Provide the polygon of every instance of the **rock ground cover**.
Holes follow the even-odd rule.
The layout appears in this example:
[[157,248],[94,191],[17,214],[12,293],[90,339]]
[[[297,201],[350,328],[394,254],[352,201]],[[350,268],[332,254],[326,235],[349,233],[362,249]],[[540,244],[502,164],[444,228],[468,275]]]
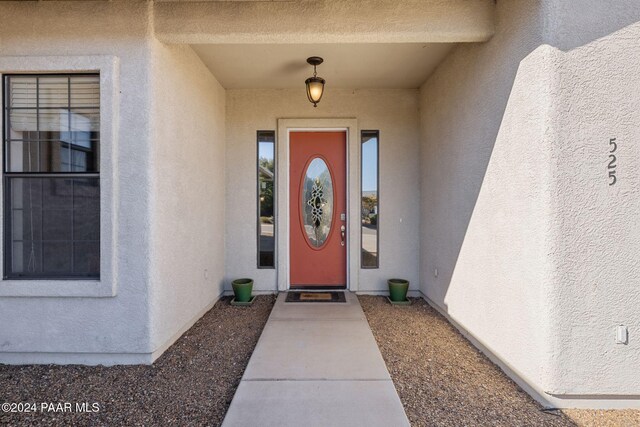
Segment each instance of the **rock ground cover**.
[[636,427],[640,426],[640,410],[584,410],[568,409],[564,410],[565,414],[575,422],[575,424],[581,427]]
[[384,297],[368,296],[358,296],[412,426],[621,426],[640,426],[640,411],[590,411],[586,410],[546,411],[511,380],[494,364],[468,341],[442,316],[422,299],[414,298],[411,306],[399,307],[391,306]]
[[[0,366],[0,402],[46,402],[99,403],[100,411],[96,413],[74,413],[38,412],[30,414],[9,414],[0,412],[0,424],[15,425],[220,425],[275,301],[275,296],[259,296],[251,308],[229,306],[230,297],[222,299],[152,365],[103,367],[34,365],[28,366]],[[414,299],[411,307],[393,307],[382,297],[360,296],[359,298],[409,418],[413,426],[604,426],[640,426],[640,411],[598,411],[574,410],[546,412],[422,299]]]
[[152,365],[107,367],[34,365],[26,366],[14,366],[0,365],[0,402],[36,402],[39,408],[42,402],[98,403],[101,409],[96,413],[73,413],[39,412],[28,414],[11,414],[0,412],[0,425],[109,425],[220,425],[275,301],[275,296],[258,296],[252,307],[234,307],[229,304],[230,297],[223,298]]

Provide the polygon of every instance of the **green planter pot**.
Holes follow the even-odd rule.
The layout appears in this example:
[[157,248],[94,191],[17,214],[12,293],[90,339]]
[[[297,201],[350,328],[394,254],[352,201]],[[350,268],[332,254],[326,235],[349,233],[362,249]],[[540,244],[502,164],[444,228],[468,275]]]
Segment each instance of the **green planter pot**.
[[389,279],[388,281],[390,300],[394,302],[401,302],[406,301],[407,297],[407,293],[409,286],[409,281],[402,279]]
[[253,280],[248,278],[241,279],[237,279],[232,282],[232,285],[235,297],[235,301],[240,302],[249,302],[251,299],[253,284]]

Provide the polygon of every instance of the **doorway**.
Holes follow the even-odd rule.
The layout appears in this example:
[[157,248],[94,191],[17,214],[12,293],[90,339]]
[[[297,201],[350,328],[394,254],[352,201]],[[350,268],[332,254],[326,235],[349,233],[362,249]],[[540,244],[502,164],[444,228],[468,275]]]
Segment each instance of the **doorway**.
[[296,289],[323,288],[346,288],[347,280],[347,240],[346,153],[347,135],[345,131],[318,132],[312,131],[298,131],[290,133],[289,197],[290,261],[290,287]]

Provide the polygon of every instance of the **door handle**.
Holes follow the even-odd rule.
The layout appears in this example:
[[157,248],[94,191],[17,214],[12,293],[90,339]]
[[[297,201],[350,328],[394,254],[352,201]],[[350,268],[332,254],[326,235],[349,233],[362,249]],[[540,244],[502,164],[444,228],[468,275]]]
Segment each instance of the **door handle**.
[[346,232],[345,234],[346,229],[345,225],[342,225],[341,228],[341,246],[345,246],[345,242]]

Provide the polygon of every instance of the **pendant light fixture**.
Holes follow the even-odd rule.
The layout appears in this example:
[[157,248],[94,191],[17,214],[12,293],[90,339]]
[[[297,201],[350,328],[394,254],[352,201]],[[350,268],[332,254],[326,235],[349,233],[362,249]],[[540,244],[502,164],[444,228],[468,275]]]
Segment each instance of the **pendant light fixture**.
[[323,58],[314,56],[307,59],[307,62],[314,67],[313,77],[309,77],[305,82],[308,99],[316,108],[322,97],[324,89],[325,81],[322,77],[317,77],[316,66],[321,64],[323,62]]

